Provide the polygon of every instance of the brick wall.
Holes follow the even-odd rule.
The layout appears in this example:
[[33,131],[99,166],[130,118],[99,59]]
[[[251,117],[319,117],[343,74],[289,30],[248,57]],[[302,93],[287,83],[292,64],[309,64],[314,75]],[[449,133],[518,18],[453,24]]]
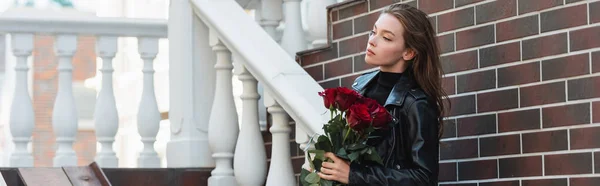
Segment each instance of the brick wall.
[[[53,158],[57,147],[55,141],[56,138],[53,132],[52,123],[52,113],[55,99],[58,88],[58,60],[55,55],[54,50],[54,36],[46,35],[36,35],[34,40],[33,61],[33,95],[32,99],[36,122],[33,134],[33,141],[32,145],[34,160],[34,166],[39,167],[51,167],[53,164]],[[96,58],[95,53],[95,37],[81,36],[78,40],[77,52],[73,58],[73,81],[82,81],[88,78],[95,76],[96,66],[95,62]],[[78,165],[86,165],[92,162],[96,151],[95,135],[93,131],[78,131],[74,145],[74,149],[78,158]]]
[[[481,186],[528,186],[537,185],[568,186],[600,185],[600,178],[594,173],[600,173],[600,5],[597,0],[407,0],[403,1],[428,13],[436,29],[442,53],[441,59],[445,74],[443,86],[449,94],[453,107],[449,110],[440,157],[440,185]],[[325,88],[350,85],[357,76],[374,68],[364,63],[364,50],[367,44],[367,35],[382,8],[401,0],[349,0],[329,8],[329,46],[298,53],[297,60],[303,68]]]

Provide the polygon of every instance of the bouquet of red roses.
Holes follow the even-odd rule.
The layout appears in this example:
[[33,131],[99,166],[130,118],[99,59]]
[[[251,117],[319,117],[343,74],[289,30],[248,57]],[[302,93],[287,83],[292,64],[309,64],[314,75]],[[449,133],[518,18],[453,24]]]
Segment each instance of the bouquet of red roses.
[[[323,126],[324,134],[317,137],[314,145],[315,149],[307,152],[311,170],[302,169],[300,180],[303,186],[325,186],[337,184],[330,180],[321,179],[316,172],[320,170],[322,162],[331,162],[331,160],[323,156],[327,152],[331,152],[341,158],[350,162],[357,162],[370,161],[382,164],[382,160],[374,147],[366,144],[370,136],[370,133],[378,129],[388,129],[392,119],[392,117],[385,108],[372,99],[364,97],[355,91],[344,87],[326,89],[318,94],[323,97],[325,107],[329,109],[331,114],[331,119]],[[312,136],[311,142],[316,137]]]

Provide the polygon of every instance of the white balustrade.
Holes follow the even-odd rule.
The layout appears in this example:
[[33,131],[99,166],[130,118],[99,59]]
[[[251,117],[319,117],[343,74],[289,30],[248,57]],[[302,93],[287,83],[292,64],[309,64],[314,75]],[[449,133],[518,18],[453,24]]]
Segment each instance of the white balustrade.
[[33,130],[35,122],[32,102],[29,95],[27,75],[29,68],[27,62],[28,57],[31,55],[33,47],[33,34],[22,34],[12,34],[11,43],[13,54],[17,57],[17,62],[15,66],[16,75],[15,86],[11,108],[10,117],[9,121],[12,138],[15,145],[15,149],[10,156],[10,167],[33,167],[33,158],[27,147],[31,140]]
[[262,18],[260,22],[259,23],[263,28],[275,41],[279,42],[280,38],[277,38],[277,33],[276,29],[279,25],[283,17],[282,12],[282,0],[262,0],[260,8],[258,10],[260,11],[260,15]]
[[272,124],[270,131],[272,134],[272,145],[271,160],[266,185],[268,186],[291,185],[295,185],[296,181],[292,165],[291,158],[289,140],[289,135],[291,131],[289,124],[289,117],[283,108],[274,100],[270,98],[270,94],[265,94],[265,104],[268,108],[268,112],[272,115]]
[[302,50],[306,49],[306,43],[304,34],[304,30],[302,26],[301,8],[300,4],[301,0],[284,0],[285,27],[281,41],[281,45],[291,56],[295,57],[296,53]]
[[143,91],[139,106],[137,118],[138,126],[138,131],[141,137],[144,147],[139,156],[138,163],[138,167],[149,168],[156,168],[160,167],[160,160],[154,148],[154,142],[156,142],[156,138],[159,128],[159,124],[161,119],[155,95],[154,86],[154,73],[153,62],[158,52],[158,38],[138,38],[138,47],[140,55],[144,62],[143,73]]
[[242,66],[240,71],[239,78],[243,84],[243,94],[240,96],[243,102],[242,119],[242,124],[235,151],[234,166],[234,171],[239,186],[260,186],[264,185],[267,173],[266,154],[264,144],[259,126],[258,107],[258,100],[260,96],[257,91],[257,81],[253,76],[246,68]]
[[69,166],[77,166],[77,158],[73,146],[76,137],[78,126],[78,118],[72,88],[72,59],[77,49],[77,35],[56,35],[55,52],[59,59],[58,71],[59,75],[58,91],[56,97],[53,108],[52,123],[58,147],[53,160],[53,165],[56,167]]
[[208,136],[210,147],[213,153],[212,157],[216,160],[216,168],[211,172],[211,176],[208,180],[208,186],[233,186],[237,185],[236,180],[234,176],[233,163],[234,152],[239,131],[238,120],[233,97],[232,86],[232,71],[233,67],[231,57],[231,53],[217,36],[215,32],[211,31],[210,38],[210,43],[217,56],[217,60],[214,67],[217,72],[215,94],[210,117],[208,130],[209,134]]
[[96,41],[96,53],[102,60],[102,67],[100,70],[102,73],[102,85],[96,102],[94,114],[95,128],[95,132],[97,140],[101,145],[101,149],[96,155],[95,159],[101,167],[118,167],[118,159],[115,152],[113,150],[113,146],[119,123],[119,118],[116,106],[115,97],[113,87],[113,71],[112,61],[116,54],[117,50],[117,37],[109,36],[99,36]]

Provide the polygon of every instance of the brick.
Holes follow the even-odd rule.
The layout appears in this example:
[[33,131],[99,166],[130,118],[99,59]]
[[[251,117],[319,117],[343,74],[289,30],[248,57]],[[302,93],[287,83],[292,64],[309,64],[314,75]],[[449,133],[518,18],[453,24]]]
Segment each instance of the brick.
[[540,129],[541,125],[540,118],[540,109],[530,109],[532,110],[513,111],[515,112],[498,113],[498,133],[504,132],[519,131],[523,130]]
[[497,20],[502,19],[513,16],[517,15],[516,4],[516,0],[505,0],[501,1],[497,1],[483,4],[476,6],[476,24],[480,24]]
[[591,127],[589,128],[585,128],[571,129],[570,132],[570,141],[571,145],[570,148],[573,149],[583,149],[596,148],[600,148],[600,134],[600,127]]
[[364,15],[360,17],[354,19],[354,34],[357,34],[372,30],[374,26],[375,22],[376,22],[380,15],[380,12],[374,12],[367,15]]
[[323,65],[316,65],[318,66],[308,67],[310,68],[305,68],[305,70],[311,77],[317,81],[323,80]]
[[338,21],[339,19],[339,14],[337,10],[334,10],[330,12],[330,14],[331,22]]
[[520,186],[520,184],[518,180],[514,180],[516,181],[499,181],[487,182],[483,182],[479,183],[479,186]]
[[520,65],[507,67],[503,68],[499,68],[497,71],[498,77],[498,87],[502,87],[532,83],[540,81],[540,62],[529,63]]
[[439,42],[440,47],[440,51],[442,54],[445,53],[451,52],[455,50],[454,48],[455,42],[454,37],[454,33],[450,34],[447,34],[442,36],[438,36],[437,38]]
[[480,27],[458,32],[456,34],[456,50],[460,50],[468,48],[480,46],[490,44],[495,42],[495,38],[494,33],[495,35],[494,25],[490,25],[486,26]]
[[354,57],[354,72],[359,72],[365,70],[377,68],[377,66],[374,66],[366,63],[365,60],[365,54],[363,54]]
[[471,180],[490,179],[498,177],[497,166],[497,160],[478,160],[480,161],[463,162],[459,162],[458,165],[459,181],[466,180]]
[[583,5],[576,6],[564,8],[559,9],[540,13],[541,32],[545,32],[584,25],[588,24],[587,23],[587,5],[583,4]]
[[535,35],[539,33],[538,15],[529,16],[512,20],[501,22],[496,24],[496,38],[497,42],[520,38],[528,36]]
[[590,124],[590,107],[589,103],[583,103],[581,104],[576,104],[560,106],[544,108],[542,110],[542,116],[543,128],[559,127],[564,126],[576,125],[585,124]]
[[478,143],[477,139],[467,139],[465,140],[446,141],[441,145],[440,146],[440,160],[457,159],[474,158],[478,157]]
[[438,16],[438,32],[443,33],[441,32],[446,32],[452,30],[465,27],[474,25],[474,8],[473,7],[451,12],[443,14]]
[[428,14],[429,14],[442,11],[445,10],[452,9],[454,5],[454,1],[452,0],[420,0],[419,2],[418,0],[418,5],[419,9]]
[[483,1],[484,0],[455,0],[455,7],[458,7],[467,5]]
[[499,177],[502,178],[525,177],[536,176],[542,176],[542,156],[531,156],[529,157],[521,157],[511,158],[499,159]]
[[564,178],[565,179],[560,178],[562,179],[547,179],[529,180],[522,180],[522,186],[567,186],[567,183],[568,179]]
[[338,57],[338,54],[337,43],[333,43],[332,42],[331,47],[300,56],[301,60],[301,66],[305,66],[310,65],[329,60],[334,59]]
[[490,89],[496,88],[496,70],[490,70],[478,72],[462,75],[457,76],[457,92],[460,93],[475,91]]
[[338,60],[333,62],[327,63],[324,66],[324,79],[328,79],[330,78],[348,74],[352,73],[353,68],[352,61],[352,57],[348,58],[346,58]]
[[351,36],[353,33],[353,20],[349,20],[339,23],[333,24],[332,27],[332,37],[334,40],[349,36]]
[[355,75],[353,76],[345,77],[341,79],[341,86],[349,88],[351,88],[352,85],[357,77],[361,76],[359,75]]
[[458,136],[460,137],[464,136],[477,135],[496,133],[496,114],[489,114],[491,115],[486,115],[470,117],[461,118],[457,119],[457,124]]
[[498,136],[492,137],[480,138],[480,157],[489,156],[507,155],[512,154],[520,154],[520,135],[516,135]]
[[462,184],[440,184],[440,186],[477,186],[477,183],[464,183]]
[[333,88],[341,86],[340,81],[340,79],[334,79],[332,80],[331,80],[319,83],[320,84],[322,88],[326,89],[329,88]]
[[451,73],[475,69],[478,67],[477,51],[468,51],[470,52],[466,52],[449,55],[440,57],[440,60],[442,64],[442,68],[445,73]]
[[523,14],[531,12],[536,11],[542,10],[561,5],[563,4],[563,0],[530,0],[526,1],[519,1],[518,4],[518,10],[519,14]]
[[525,87],[520,87],[520,107],[526,107],[546,104],[557,103],[566,101],[565,84],[564,80],[559,82],[551,83]]
[[295,174],[299,174],[300,173],[302,169],[302,165],[304,164],[305,160],[305,158],[303,157],[295,157],[297,158],[292,158],[292,167],[294,168],[294,172]]
[[589,74],[590,69],[589,64],[589,55],[586,53],[582,54],[570,56],[554,59],[542,61],[542,80],[547,80],[577,76],[587,74]]
[[457,136],[456,129],[456,119],[451,119],[449,120],[444,120],[443,131],[442,138],[448,138],[455,137]]
[[569,32],[570,40],[570,46],[571,51],[575,51],[587,49],[600,47],[600,26],[596,26],[596,27],[587,28]]
[[368,35],[364,35],[360,36],[345,40],[341,41],[340,40],[339,49],[339,53],[340,57],[357,53],[362,52],[366,50],[368,38]]
[[372,11],[386,6],[400,2],[402,1],[400,0],[370,0],[370,10]]
[[456,181],[457,179],[457,163],[440,163],[439,166],[439,171],[438,180],[441,181]]
[[592,55],[592,73],[595,73],[600,72],[600,52],[594,52],[590,55]]
[[502,110],[514,108],[518,108],[518,93],[517,89],[508,89],[510,90],[505,90],[485,93],[477,94],[477,109],[478,113]]
[[569,80],[568,83],[568,92],[569,100],[572,100],[587,99],[600,97],[600,76],[595,76],[597,77],[592,77],[579,79]]
[[557,34],[546,36],[536,38],[522,41],[522,59],[524,60],[554,55],[565,53],[567,52],[567,37],[566,33]]
[[600,177],[578,177],[576,178],[570,178],[569,186],[587,186],[596,185],[600,185]]
[[599,123],[600,121],[600,102],[594,102],[592,103],[593,109],[592,107],[593,122],[595,123]]
[[442,80],[442,86],[447,95],[451,95],[456,94],[455,85],[455,76],[450,76],[452,77],[444,77]]
[[596,152],[594,152],[594,163],[595,163],[594,167],[595,173],[600,173],[600,152],[598,151]]
[[544,159],[545,169],[545,176],[554,175],[558,175],[581,174],[592,173],[592,153],[574,153],[572,154],[545,155]]
[[566,130],[558,130],[556,131],[551,131],[530,133],[522,134],[523,153],[547,152],[551,151],[568,150],[568,142],[567,135],[568,135]]
[[475,112],[475,96],[473,95],[467,95],[469,96],[465,96],[450,98],[449,99],[451,103],[451,108],[448,108],[449,105],[447,103],[445,109],[448,114],[448,116],[453,116],[476,113]]
[[600,22],[600,2],[589,3],[589,18],[590,24],[596,23]]
[[479,50],[480,54],[479,56],[481,68],[485,67],[516,62],[520,60],[520,42],[514,42],[490,47],[484,48]]
[[342,8],[338,10],[339,14],[339,19],[346,19],[346,18],[362,14],[367,12],[368,10],[367,11],[368,6],[366,0],[365,2],[359,3],[348,7]]
[[568,3],[566,4],[570,3],[579,2],[583,0],[565,0],[565,3]]

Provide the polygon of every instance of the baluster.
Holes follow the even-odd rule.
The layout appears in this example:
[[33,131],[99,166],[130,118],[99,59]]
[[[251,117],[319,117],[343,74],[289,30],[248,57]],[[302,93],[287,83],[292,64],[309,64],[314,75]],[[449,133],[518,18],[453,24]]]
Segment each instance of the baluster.
[[58,71],[59,75],[58,92],[54,103],[52,120],[54,132],[56,136],[56,140],[58,147],[53,160],[53,164],[55,167],[68,166],[77,166],[77,158],[72,146],[77,133],[78,124],[78,120],[74,97],[72,91],[72,58],[76,51],[77,47],[77,35],[59,35],[56,37],[55,48],[55,52],[59,59]]
[[280,38],[277,38],[277,33],[276,29],[282,19],[283,15],[282,14],[282,0],[262,0],[261,5],[259,9],[262,19],[259,24],[263,27],[263,28],[275,41],[279,42]]
[[144,62],[144,66],[142,71],[144,75],[144,80],[142,96],[140,101],[137,118],[138,124],[138,131],[141,137],[141,140],[144,145],[143,151],[139,153],[138,166],[143,168],[147,167],[151,167],[155,168],[160,167],[160,160],[154,148],[154,144],[159,128],[159,123],[161,119],[156,100],[154,88],[154,81],[153,74],[154,76],[153,62],[158,52],[158,38],[138,38],[138,46],[140,55]]
[[31,139],[35,121],[34,116],[34,112],[31,100],[29,96],[27,75],[29,68],[27,62],[27,58],[31,55],[33,47],[33,34],[13,34],[11,40],[11,44],[13,52],[17,59],[17,62],[15,66],[16,75],[15,86],[11,108],[9,124],[15,147],[14,151],[10,157],[10,167],[33,167],[33,158],[30,152],[28,151],[27,146]]
[[112,77],[113,73],[112,61],[117,51],[117,37],[101,36],[97,40],[96,46],[97,48],[96,53],[102,60],[102,67],[100,70],[102,73],[102,86],[96,102],[94,116],[96,137],[101,146],[100,152],[97,153],[95,159],[98,162],[99,166],[106,167],[118,167],[118,160],[115,153],[112,148],[118,128],[119,119],[114,96]]
[[311,146],[315,143],[309,143],[310,138],[304,130],[300,127],[302,124],[296,121],[295,127],[296,131],[295,135],[296,139],[295,140],[298,145],[299,143],[299,148],[302,150],[305,155],[305,161],[303,165],[301,166],[304,168],[309,168],[308,156],[306,156],[306,151],[303,151],[307,148],[305,147],[309,147],[308,149],[310,150],[314,149],[314,146]]
[[306,44],[304,32],[302,25],[300,0],[284,0],[285,16],[285,27],[281,41],[281,45],[290,55],[295,57],[296,52],[306,49]]
[[306,16],[307,24],[309,35],[315,39],[312,43],[313,48],[324,46],[327,44],[327,11],[326,7],[333,4],[337,2],[336,0],[307,0],[307,5],[306,10],[307,8]]
[[289,135],[291,131],[289,124],[289,119],[287,114],[281,106],[267,94],[265,94],[265,104],[268,108],[268,112],[272,115],[272,124],[270,131],[272,134],[272,142],[271,163],[269,169],[266,185],[268,186],[291,185],[296,185],[296,181],[292,165],[291,158],[289,140]]
[[239,79],[243,84],[243,94],[240,96],[243,102],[242,119],[242,125],[236,146],[235,152],[234,165],[235,175],[240,186],[260,186],[264,185],[267,172],[266,155],[264,144],[260,130],[258,113],[258,100],[260,96],[257,91],[257,81],[251,73],[242,65],[240,72]]
[[233,186],[237,185],[234,175],[233,167],[233,162],[234,152],[239,131],[238,120],[233,97],[232,86],[232,71],[233,67],[231,57],[231,53],[217,37],[216,33],[210,31],[210,43],[217,56],[217,61],[214,67],[217,71],[214,101],[212,106],[208,130],[209,143],[213,153],[212,157],[216,160],[216,168],[211,172],[211,176],[208,181],[208,186],[220,186],[222,185]]

